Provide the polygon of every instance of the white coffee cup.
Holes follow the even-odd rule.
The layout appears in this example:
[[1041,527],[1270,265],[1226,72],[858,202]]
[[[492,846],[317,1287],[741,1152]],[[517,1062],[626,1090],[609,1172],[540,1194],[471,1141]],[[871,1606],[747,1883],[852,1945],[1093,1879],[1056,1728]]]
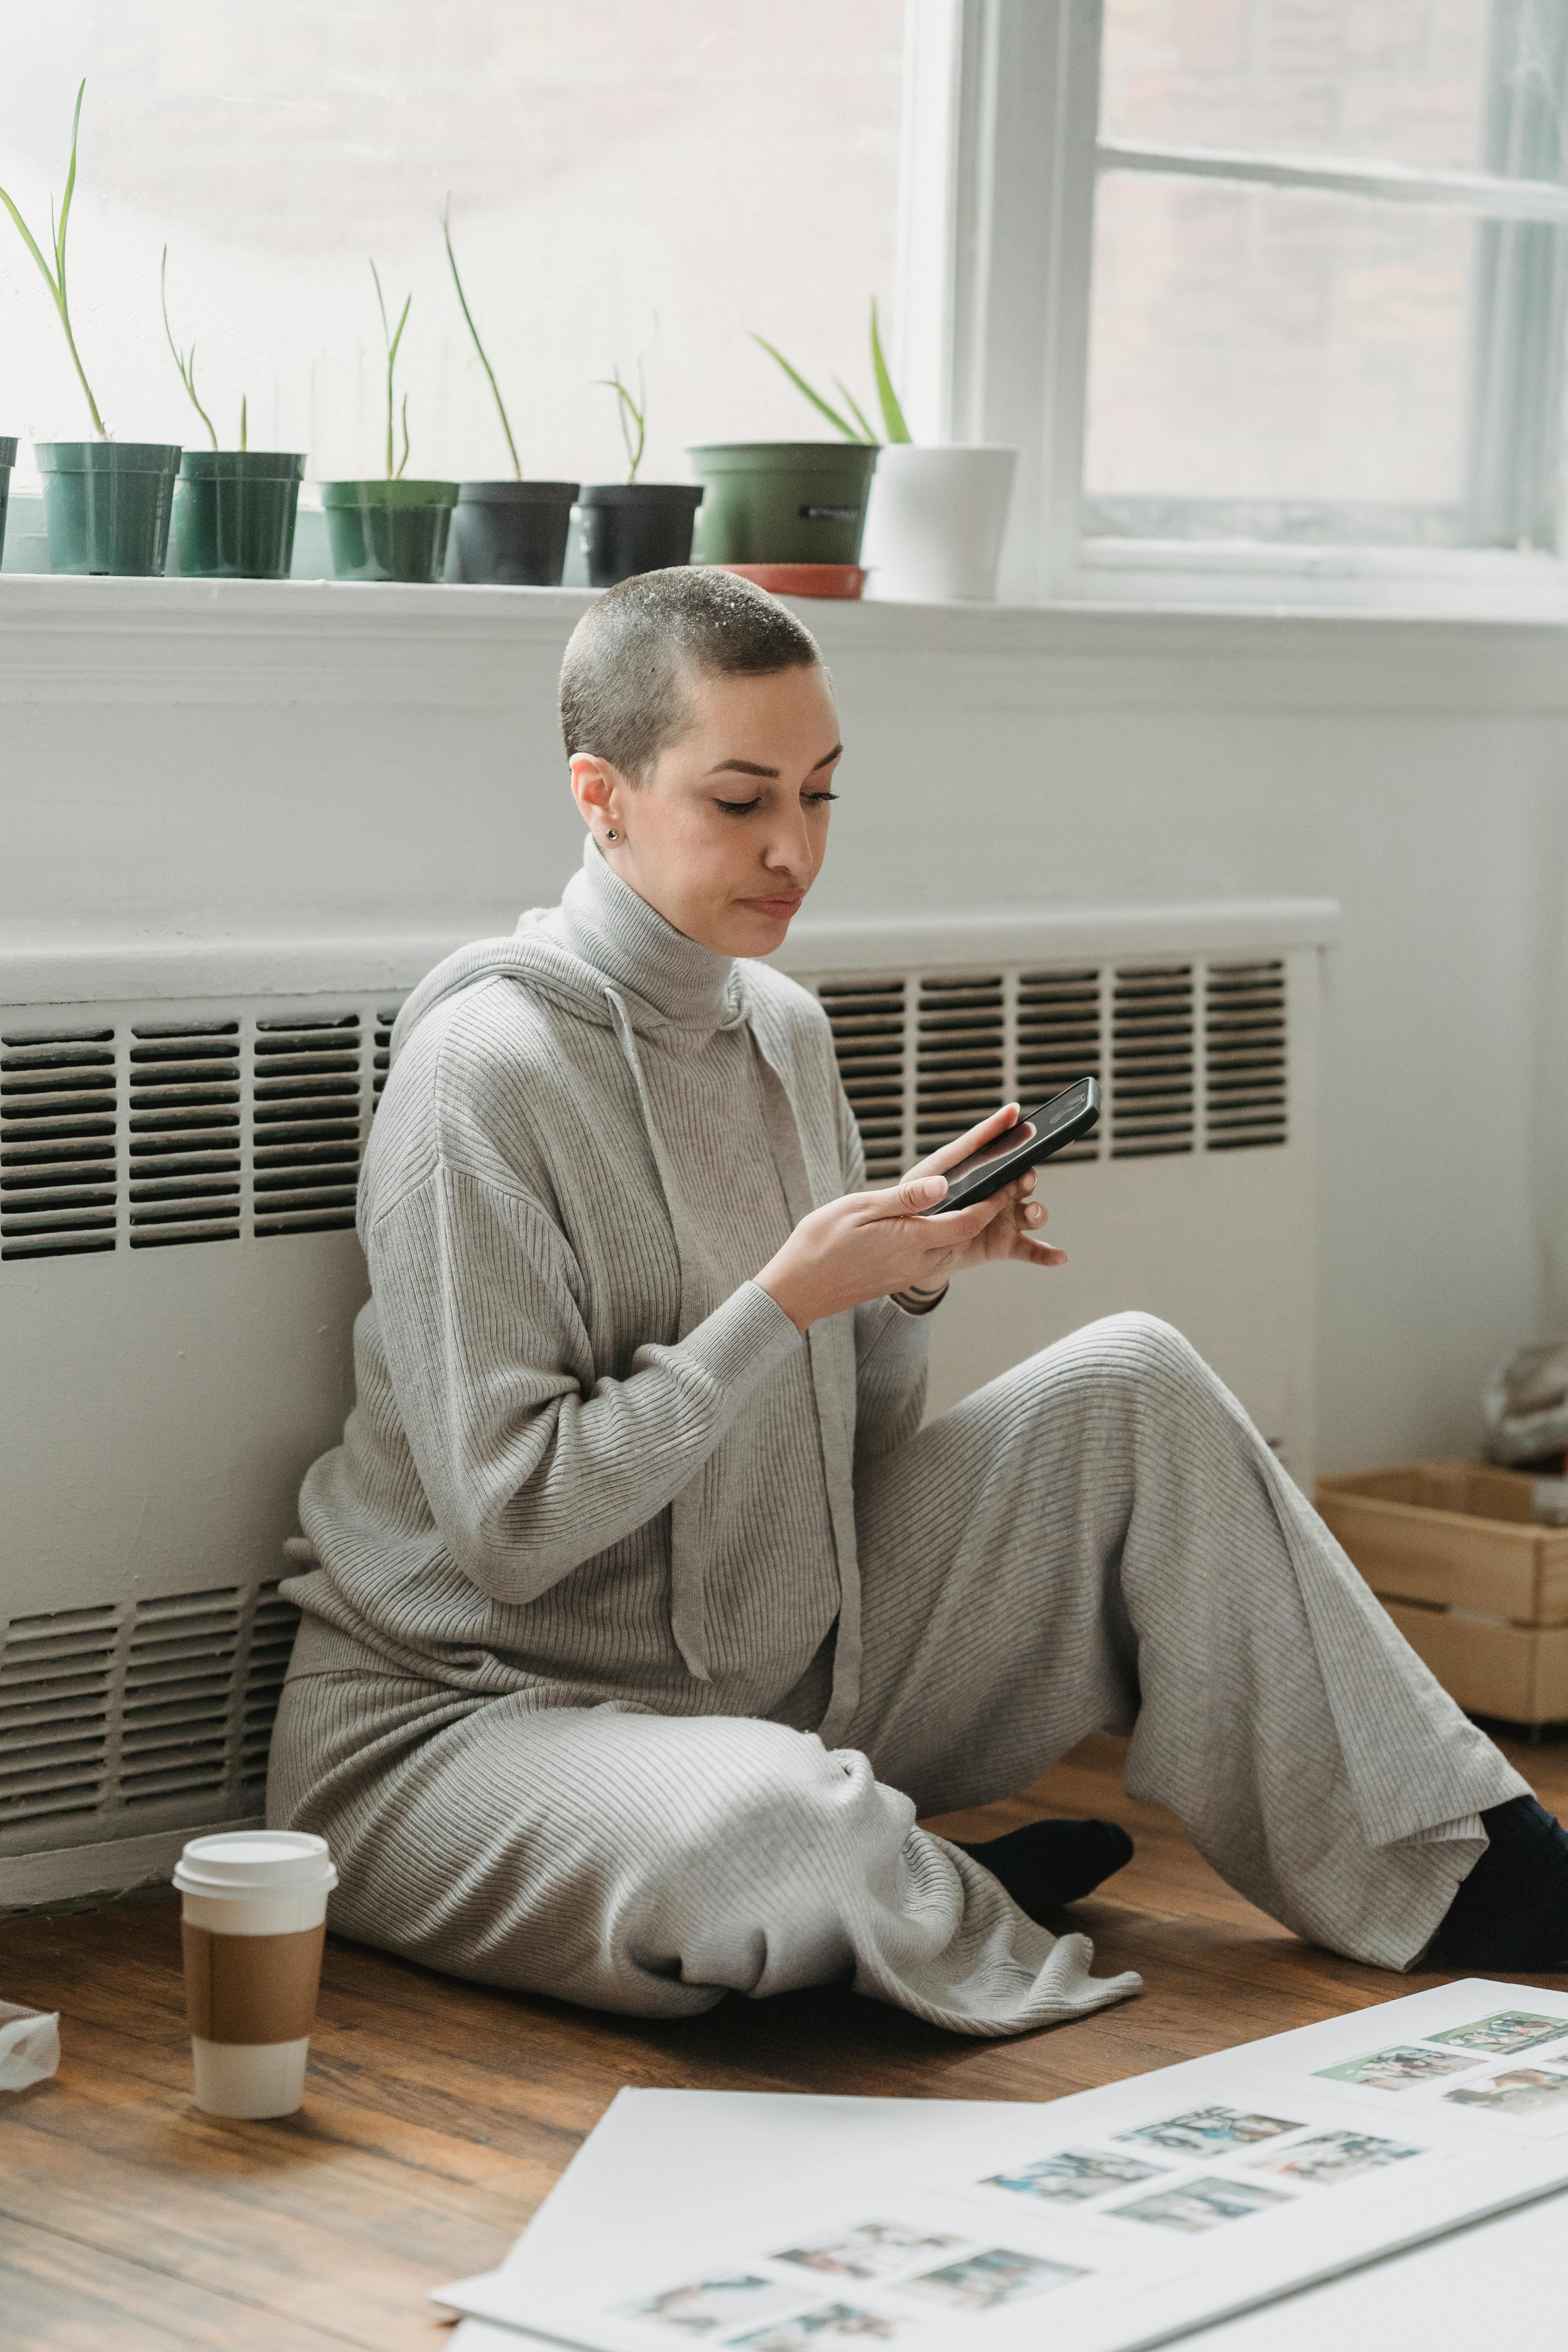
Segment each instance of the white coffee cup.
[[338,1882],[326,1843],[311,1833],[281,1831],[219,1832],[187,1842],[173,1876],[183,1898],[182,1934],[197,2105],[210,2114],[263,2119],[293,2114],[302,2103],[305,2070],[317,1994],[328,1895]]

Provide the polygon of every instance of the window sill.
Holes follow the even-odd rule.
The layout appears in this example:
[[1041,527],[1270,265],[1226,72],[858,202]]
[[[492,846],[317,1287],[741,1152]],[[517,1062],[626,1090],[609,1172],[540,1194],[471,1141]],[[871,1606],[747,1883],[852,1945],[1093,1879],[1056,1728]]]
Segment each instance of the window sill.
[[1251,610],[1489,620],[1568,620],[1568,564],[1553,555],[1500,550],[1201,544],[1164,541],[1093,540],[1085,542],[1076,577],[1062,593],[1066,602],[1192,611]]

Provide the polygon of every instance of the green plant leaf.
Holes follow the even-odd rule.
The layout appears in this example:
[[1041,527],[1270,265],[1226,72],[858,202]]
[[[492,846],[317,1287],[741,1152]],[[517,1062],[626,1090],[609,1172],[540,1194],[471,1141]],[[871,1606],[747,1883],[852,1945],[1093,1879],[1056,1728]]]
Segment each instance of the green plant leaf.
[[886,362],[879,333],[877,302],[873,296],[870,308],[870,346],[874,375],[889,442],[894,444],[910,444],[911,437]]
[[506,410],[493,369],[489,360],[468,306],[460,277],[449,230],[450,195],[448,192],[442,217],[443,235],[455,289],[478,355],[487,375],[508,446],[515,478],[521,479],[521,467]]
[[878,437],[872,426],[849,389],[838,376],[834,378],[836,388],[839,391],[860,429],[864,439],[868,443],[875,443]]
[[0,198],[47,284],[65,336],[68,349],[98,437],[107,438],[107,430],[87,379],[75,341],[69,317],[65,268],[66,231],[77,170],[78,133],[86,79],[79,84],[73,121],[70,159],[65,195],[57,226],[52,197],[50,203],[50,236],[55,266],[51,268],[11,196],[0,188]]
[[167,309],[166,291],[166,272],[167,247],[165,243],[161,258],[160,278],[161,307],[167,341],[184,388],[192,404],[205,428],[214,450],[218,448],[218,437],[210,417],[202,405],[196,393],[195,374],[195,342],[187,354],[183,356],[174,338]]
[[242,452],[247,450],[247,403],[245,395],[242,392],[239,429],[239,447]]
[[874,436],[861,434],[810,385],[776,348],[765,338],[752,331],[751,338],[763,349],[810,403],[830,422],[844,439],[853,442],[874,439]]

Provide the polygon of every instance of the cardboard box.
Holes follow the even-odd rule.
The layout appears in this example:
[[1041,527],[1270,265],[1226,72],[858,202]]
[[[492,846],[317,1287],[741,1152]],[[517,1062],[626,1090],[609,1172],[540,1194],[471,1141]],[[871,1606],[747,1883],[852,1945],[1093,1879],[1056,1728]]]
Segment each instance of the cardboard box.
[[1528,1727],[1568,1721],[1568,1530],[1534,1520],[1535,1481],[1528,1475],[1463,1460],[1433,1460],[1384,1470],[1320,1479],[1314,1498],[1323,1518],[1406,1638],[1464,1709]]

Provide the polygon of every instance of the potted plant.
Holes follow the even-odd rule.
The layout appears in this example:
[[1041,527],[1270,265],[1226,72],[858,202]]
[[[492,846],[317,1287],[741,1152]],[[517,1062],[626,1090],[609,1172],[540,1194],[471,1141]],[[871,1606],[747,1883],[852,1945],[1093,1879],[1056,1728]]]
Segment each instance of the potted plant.
[[637,479],[646,443],[647,394],[641,354],[637,361],[637,389],[636,397],[622,378],[618,363],[601,383],[615,394],[627,465],[623,482],[584,486],[580,505],[584,551],[591,584],[604,587],[642,572],[683,565],[691,560],[694,517],[705,493],[700,485],[674,483],[645,484]]
[[[406,298],[395,331],[391,328],[374,261],[371,265],[384,332],[386,359],[384,471],[381,478],[326,482],[321,485],[334,572],[338,579],[431,583],[442,578],[452,511],[457,502],[458,486],[454,482],[405,478],[409,454],[406,394],[397,411],[394,373],[413,297]],[[395,423],[401,415],[403,457],[395,463]]]
[[[875,299],[870,308],[870,358],[886,439],[870,482],[859,552],[875,597],[915,601],[992,598],[1016,458],[1016,449],[993,446],[916,445],[911,436],[884,355]],[[847,442],[876,439],[863,411],[841,381],[835,382],[851,415],[847,418],[816,392],[773,347],[755,338]]]
[[241,394],[237,449],[222,450],[211,418],[198,396],[195,371],[195,345],[182,352],[174,337],[166,305],[166,245],[161,260],[160,292],[166,338],[184,390],[210,440],[209,450],[185,449],[174,494],[173,528],[181,573],[196,577],[288,578],[291,566],[299,494],[306,463],[302,453],[250,452],[247,444],[247,402]]
[[577,482],[525,480],[500,390],[467,300],[449,231],[450,195],[442,217],[444,240],[457,297],[493,397],[511,463],[512,478],[460,482],[447,550],[447,577],[458,582],[528,585],[559,585],[565,561],[572,510],[580,490]]
[[161,574],[165,563],[173,491],[182,453],[178,446],[111,441],[85,373],[71,324],[67,287],[67,236],[77,173],[79,129],[86,80],[79,85],[73,119],[69,165],[57,222],[52,224],[52,267],[11,198],[2,188],[0,196],[50,291],[91,422],[93,440],[35,444],[43,488],[51,569],[58,573],[139,575]]

